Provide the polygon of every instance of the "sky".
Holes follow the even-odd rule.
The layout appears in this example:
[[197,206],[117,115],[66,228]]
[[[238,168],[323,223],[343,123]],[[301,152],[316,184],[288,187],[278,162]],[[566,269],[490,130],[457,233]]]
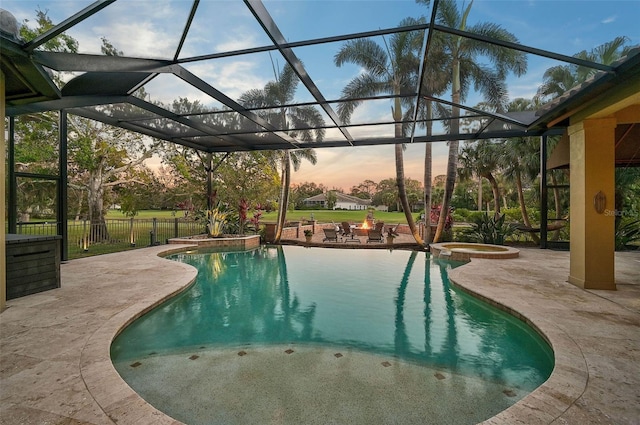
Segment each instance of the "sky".
[[[618,36],[628,36],[630,45],[640,45],[640,27],[637,23],[640,12],[640,0],[559,1],[551,0],[475,0],[469,16],[469,25],[481,22],[496,23],[516,36],[521,44],[570,56],[582,50],[589,50]],[[100,53],[101,38],[105,37],[128,57],[173,58],[192,2],[184,0],[118,0],[98,13],[70,29],[67,33],[79,41],[81,53]],[[412,0],[299,0],[275,1],[265,0],[265,6],[288,42],[393,27],[406,17],[430,16],[430,9]],[[179,57],[186,58],[209,53],[270,44],[268,38],[241,1],[202,0]],[[304,163],[292,177],[292,183],[313,182],[347,190],[365,180],[378,181],[395,176],[394,147],[388,146],[316,149],[318,164]],[[221,60],[184,63],[184,67],[235,99],[247,90],[261,88],[274,77],[274,67],[281,67],[284,61],[278,54],[260,53]],[[326,99],[338,99],[343,87],[363,70],[348,64],[339,68],[334,65],[333,56],[341,43],[330,44],[293,49]],[[88,0],[0,0],[0,6],[13,14],[21,24],[33,25],[36,9],[45,10],[55,24],[93,3]],[[216,101],[201,94],[185,83],[170,75],[162,75],[145,87],[153,100],[169,103],[178,96],[196,99],[211,107],[219,106]],[[529,55],[527,73],[520,77],[508,76],[509,99],[521,97],[532,98],[542,81],[544,71],[560,62]],[[424,170],[424,144],[407,145],[405,155],[405,176],[422,181]],[[356,108],[351,123],[365,123],[373,117],[381,116],[390,118],[390,105],[387,100]],[[433,175],[445,174],[448,147],[445,143],[434,143]],[[353,128],[352,135],[359,137],[387,135],[371,133],[371,127]],[[296,94],[296,101],[311,101],[311,96],[301,84]],[[473,105],[482,99],[472,89],[467,96],[467,104]],[[328,133],[326,139],[336,138],[340,135]],[[489,64],[480,57],[479,62]]]

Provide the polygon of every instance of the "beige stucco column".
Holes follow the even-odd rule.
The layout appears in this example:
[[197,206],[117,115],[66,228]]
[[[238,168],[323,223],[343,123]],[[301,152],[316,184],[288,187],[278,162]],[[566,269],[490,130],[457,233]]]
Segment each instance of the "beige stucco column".
[[[584,120],[570,126],[568,130],[570,141],[570,200],[571,204],[570,219],[571,232],[570,243],[570,269],[569,282],[584,289],[616,289],[614,271],[615,235],[615,136],[616,118],[597,118]],[[601,195],[599,201],[595,199],[599,193],[604,195],[604,203]],[[599,203],[600,211],[595,206]]]
[[5,178],[6,174],[5,165],[6,158],[5,121],[5,79],[4,74],[0,70],[0,116],[2,116],[0,127],[0,147],[3,157],[0,163],[0,215],[0,291],[0,311],[4,310],[6,306],[6,247],[5,242],[6,238],[5,233],[6,220],[5,201],[6,197],[5,188]]

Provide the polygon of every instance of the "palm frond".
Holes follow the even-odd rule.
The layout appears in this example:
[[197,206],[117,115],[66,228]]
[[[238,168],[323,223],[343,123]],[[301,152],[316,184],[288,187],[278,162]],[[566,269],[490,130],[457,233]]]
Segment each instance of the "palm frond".
[[345,42],[334,57],[334,63],[339,67],[346,63],[352,63],[360,66],[368,73],[372,75],[381,76],[388,72],[388,58],[386,52],[376,43],[372,40],[368,39],[358,39]]
[[[512,49],[485,42],[468,39],[464,41],[465,49],[475,55],[480,54],[486,56],[496,68],[500,76],[504,78],[509,71],[513,72],[515,75],[520,76],[527,72],[527,58],[525,53]],[[517,37],[499,25],[494,23],[487,22],[477,24],[469,28],[468,31],[477,34],[499,40],[518,43]]]
[[[374,96],[382,93],[386,94],[389,93],[388,86],[385,81],[369,74],[361,74],[350,81],[342,91],[341,99],[354,99],[365,97]],[[338,114],[340,118],[344,123],[349,124],[351,116],[356,107],[360,105],[361,101],[357,101],[348,101],[340,103],[337,108]]]

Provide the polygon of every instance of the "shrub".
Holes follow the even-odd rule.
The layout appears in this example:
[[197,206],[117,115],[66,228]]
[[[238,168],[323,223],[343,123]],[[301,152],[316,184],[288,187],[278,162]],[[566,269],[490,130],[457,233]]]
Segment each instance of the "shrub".
[[640,220],[633,220],[625,223],[621,223],[619,227],[616,229],[615,240],[615,250],[638,249],[639,247],[634,245],[640,241]]
[[469,216],[470,210],[465,208],[456,208],[453,214],[453,219],[458,222],[465,222],[467,221]]
[[507,208],[501,209],[502,213],[506,216],[506,221],[509,222],[522,222],[522,214],[519,207],[516,207],[512,208]]
[[497,217],[495,215],[489,216],[489,214],[485,212],[480,218],[474,219],[470,228],[464,231],[464,235],[477,242],[489,244],[504,245],[505,239],[510,236],[515,232],[515,226],[509,223],[505,223],[505,215],[503,214]]
[[486,212],[478,211],[469,211],[467,216],[467,220],[465,221],[472,223],[479,221],[477,220],[482,220],[483,216],[487,214]]
[[207,211],[207,230],[210,237],[218,237],[223,235],[226,227],[229,214],[220,203],[217,207]]
[[[434,224],[438,223],[441,211],[441,205],[439,205],[431,208],[430,219],[431,223]],[[444,231],[448,231],[452,228],[454,220],[452,215],[454,210],[450,207],[445,220]]]

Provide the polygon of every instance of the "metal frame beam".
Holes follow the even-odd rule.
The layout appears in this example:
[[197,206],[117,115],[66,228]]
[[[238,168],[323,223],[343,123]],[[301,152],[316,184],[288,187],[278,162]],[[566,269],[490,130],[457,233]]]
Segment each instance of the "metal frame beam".
[[8,165],[7,163],[8,172],[8,233],[14,234],[17,233],[17,177],[15,167],[15,117],[9,117],[8,136]]
[[[428,25],[424,24],[415,25],[382,29],[378,30],[353,33],[335,36],[311,39],[293,42],[286,42],[279,45],[283,48],[293,48],[351,40],[352,39],[367,38],[403,32],[415,31],[429,29]],[[267,45],[258,47],[234,50],[230,51],[197,56],[180,59],[175,62],[179,63],[184,63],[223,58],[256,53],[260,53],[278,50],[278,47],[274,45]]]
[[[423,47],[423,54],[418,75],[419,75],[417,91],[417,98],[415,103],[415,107],[413,119],[414,126],[413,124],[411,135],[411,143],[413,143],[416,128],[416,124],[418,120],[419,109],[421,101],[421,98],[424,86],[423,82],[424,80],[427,60],[431,45],[433,35],[433,31],[425,31]],[[430,21],[429,28],[433,27],[435,23],[437,9],[439,0],[434,0]]]
[[206,82],[179,65],[173,65],[174,75],[175,75],[191,85],[217,100],[236,112],[242,115],[260,126],[272,131],[272,133],[291,145],[291,149],[298,149],[299,142],[284,132],[279,131],[263,118],[246,109],[235,101]]
[[[458,104],[442,99],[431,96],[423,96],[426,100],[430,100],[450,106],[459,108],[464,110],[473,112],[474,114],[483,115],[487,116],[516,125],[523,127],[528,127],[529,124],[516,120],[505,115],[487,111],[479,110],[479,109]],[[463,119],[467,117],[461,116],[456,119]]]
[[27,43],[23,47],[25,51],[30,52],[36,49],[36,48],[54,38],[70,28],[101,10],[117,0],[99,0],[58,24],[45,33],[40,35]]
[[298,76],[307,89],[316,100],[318,104],[327,114],[341,132],[348,142],[352,142],[353,138],[345,128],[341,120],[320,91],[308,74],[302,63],[297,57],[291,48],[282,47],[286,40],[264,5],[260,0],[244,0],[246,4],[265,31],[269,37],[277,47],[280,52]]
[[517,43],[502,40],[477,34],[440,25],[433,25],[433,29],[442,32],[467,38],[527,53],[577,65],[591,68],[607,72],[613,72],[613,67],[582,59],[528,46]]
[[57,215],[58,233],[61,237],[61,261],[68,261],[68,168],[68,162],[67,153],[68,141],[67,112],[64,110],[60,110],[59,115],[59,174],[57,192],[58,196],[57,205]]
[[193,4],[186,23],[180,40],[174,56],[174,62],[177,60],[185,41],[194,18],[196,12],[199,5],[200,0],[194,0]]

